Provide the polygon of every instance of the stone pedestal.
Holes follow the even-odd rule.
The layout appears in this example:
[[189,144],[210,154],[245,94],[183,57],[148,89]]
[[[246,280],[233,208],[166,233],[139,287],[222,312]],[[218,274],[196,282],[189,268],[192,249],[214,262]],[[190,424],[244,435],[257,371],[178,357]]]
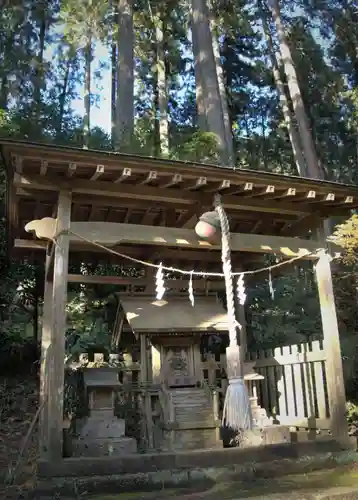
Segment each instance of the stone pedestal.
[[289,427],[277,425],[272,425],[262,428],[257,427],[249,431],[246,431],[239,436],[239,447],[243,448],[273,444],[286,443],[290,443],[290,434]]
[[136,453],[137,449],[136,439],[125,436],[125,421],[114,416],[114,407],[115,389],[120,386],[117,376],[117,370],[105,367],[106,368],[89,368],[84,371],[84,382],[86,393],[88,397],[89,412],[89,416],[78,423],[78,438],[74,446],[74,456],[81,456],[94,457],[103,456],[111,456]]

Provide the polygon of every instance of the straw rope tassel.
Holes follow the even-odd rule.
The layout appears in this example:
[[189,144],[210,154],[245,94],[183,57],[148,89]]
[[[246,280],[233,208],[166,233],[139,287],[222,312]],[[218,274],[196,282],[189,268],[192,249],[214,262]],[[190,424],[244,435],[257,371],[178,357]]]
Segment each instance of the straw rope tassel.
[[252,420],[249,395],[243,377],[243,365],[240,353],[240,348],[237,343],[237,324],[235,311],[234,290],[232,276],[230,244],[230,231],[228,219],[221,202],[221,198],[218,193],[214,199],[214,205],[220,221],[222,241],[222,257],[223,271],[225,282],[228,317],[229,340],[230,340],[229,346],[226,350],[227,366],[227,371],[229,383],[226,393],[224,406],[222,424],[234,430],[247,430],[252,428]]

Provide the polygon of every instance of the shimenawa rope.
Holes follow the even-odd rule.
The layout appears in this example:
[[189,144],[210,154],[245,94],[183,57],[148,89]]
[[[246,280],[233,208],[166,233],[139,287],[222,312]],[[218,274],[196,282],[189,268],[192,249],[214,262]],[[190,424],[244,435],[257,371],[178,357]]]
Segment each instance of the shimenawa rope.
[[221,202],[221,197],[217,194],[214,198],[214,206],[219,218],[221,227],[223,272],[225,280],[229,333],[229,346],[226,351],[227,367],[227,372],[229,381],[229,385],[226,392],[222,420],[223,425],[237,431],[239,430],[244,431],[252,428],[252,420],[249,395],[243,376],[243,361],[240,349],[237,343],[237,329],[238,323],[236,320],[234,291],[232,279],[231,265],[230,238],[230,230],[227,216]]

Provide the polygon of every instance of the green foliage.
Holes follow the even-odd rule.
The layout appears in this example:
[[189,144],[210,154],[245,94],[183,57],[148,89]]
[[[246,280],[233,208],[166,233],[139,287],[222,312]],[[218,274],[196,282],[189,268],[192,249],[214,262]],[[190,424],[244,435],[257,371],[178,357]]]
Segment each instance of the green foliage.
[[319,306],[312,270],[306,266],[299,268],[287,269],[281,275],[272,278],[271,285],[269,276],[262,276],[255,286],[249,289],[248,310],[248,338],[253,349],[269,349],[275,346],[303,343],[320,337],[321,328]]
[[346,221],[342,224],[337,225],[335,229],[334,233],[330,239],[333,242],[342,247],[343,251],[341,258],[342,261],[347,264],[357,264],[358,260],[358,215],[354,213],[351,218]]
[[117,301],[105,295],[104,297],[98,296],[94,289],[81,289],[81,292],[73,292],[69,294],[69,298],[67,306],[68,320],[68,328],[66,337],[67,351],[70,358],[81,353],[96,352],[110,353],[111,334],[113,330]]
[[191,161],[211,163],[217,163],[219,156],[217,141],[216,137],[214,134],[206,132],[194,132],[189,139],[176,147],[172,154],[172,158],[187,161]]

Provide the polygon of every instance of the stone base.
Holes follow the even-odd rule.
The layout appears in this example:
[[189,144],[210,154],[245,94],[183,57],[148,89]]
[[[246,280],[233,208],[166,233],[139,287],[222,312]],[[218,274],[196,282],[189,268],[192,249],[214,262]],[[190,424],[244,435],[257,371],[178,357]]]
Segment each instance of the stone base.
[[178,430],[164,431],[164,437],[162,449],[166,451],[181,451],[203,449],[209,449],[222,448],[222,443],[217,429],[213,428],[211,429],[198,429]]
[[125,436],[125,420],[117,418],[106,411],[93,411],[91,416],[85,419],[81,422],[77,422],[78,426],[78,439],[73,442],[72,450],[75,457],[89,457],[116,456],[137,453],[137,444],[136,440]]
[[91,440],[80,438],[73,444],[73,457],[90,457],[119,456],[137,453],[137,443],[134,438],[126,437],[122,437],[118,439],[93,439]]
[[255,428],[249,431],[242,433],[239,437],[239,447],[242,448],[253,447],[267,445],[271,444],[288,443],[290,442],[290,434],[289,427],[285,426],[275,425],[262,428]]
[[117,439],[125,436],[125,422],[123,419],[119,419],[112,415],[108,416],[103,412],[97,412],[78,424],[79,429],[78,433],[81,438],[90,440],[99,439],[111,439],[109,438]]

